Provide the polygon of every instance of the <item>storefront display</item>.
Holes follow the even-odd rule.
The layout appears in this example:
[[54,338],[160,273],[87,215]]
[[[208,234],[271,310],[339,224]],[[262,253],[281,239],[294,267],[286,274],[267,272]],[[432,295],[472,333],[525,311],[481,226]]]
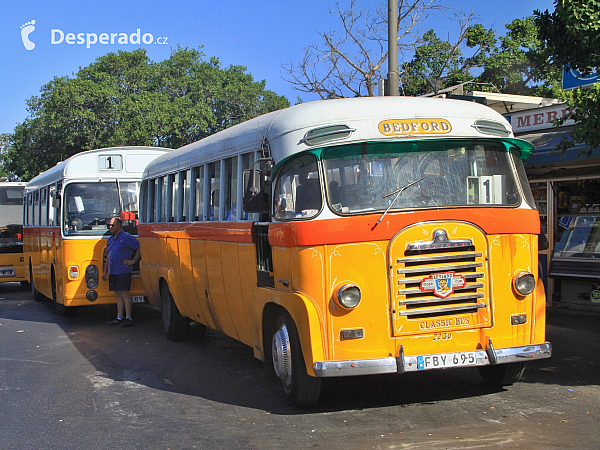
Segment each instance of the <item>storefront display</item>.
[[[600,304],[600,179],[596,178],[574,180],[548,180],[544,182],[532,182],[531,187],[540,215],[541,229],[550,241],[550,250],[546,252],[540,251],[540,275],[549,289],[547,289],[548,298],[560,304]],[[546,268],[551,283],[546,279]]]
[[580,308],[600,308],[600,149],[588,149],[581,144],[563,153],[556,151],[557,144],[564,138],[569,138],[572,131],[572,124],[556,129],[549,122],[533,121],[533,117],[552,117],[556,114],[560,115],[565,107],[557,105],[510,114],[510,119],[517,138],[528,140],[536,146],[536,150],[526,164],[526,170],[540,217],[541,231],[549,240],[549,250],[539,252],[540,278],[544,281],[548,303],[555,306],[566,306]]

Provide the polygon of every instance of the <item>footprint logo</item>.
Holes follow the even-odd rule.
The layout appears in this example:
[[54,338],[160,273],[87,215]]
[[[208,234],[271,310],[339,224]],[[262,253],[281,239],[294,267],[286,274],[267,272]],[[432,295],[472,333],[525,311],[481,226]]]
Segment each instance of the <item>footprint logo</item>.
[[21,26],[21,35],[23,44],[27,50],[32,50],[35,48],[35,44],[29,40],[29,36],[35,29],[35,20],[31,20],[31,21],[26,23]]

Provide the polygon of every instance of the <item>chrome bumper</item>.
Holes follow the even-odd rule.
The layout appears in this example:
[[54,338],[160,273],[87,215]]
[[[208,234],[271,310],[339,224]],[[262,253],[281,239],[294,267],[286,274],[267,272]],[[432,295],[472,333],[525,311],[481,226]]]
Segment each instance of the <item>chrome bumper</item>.
[[[432,370],[419,368],[418,356],[404,356],[402,346],[400,356],[376,359],[363,360],[319,361],[314,363],[313,368],[317,377],[333,377],[395,373],[401,373],[424,370]],[[493,364],[502,364],[528,361],[547,358],[551,357],[552,347],[550,342],[526,346],[495,349],[489,339],[487,350],[476,350],[475,363],[456,367],[483,366]]]

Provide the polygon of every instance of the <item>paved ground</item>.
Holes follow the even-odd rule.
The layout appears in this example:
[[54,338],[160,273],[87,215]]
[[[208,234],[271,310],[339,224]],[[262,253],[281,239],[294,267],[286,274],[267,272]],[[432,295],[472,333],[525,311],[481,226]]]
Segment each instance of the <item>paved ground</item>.
[[169,342],[162,333],[159,313],[146,305],[135,305],[136,328],[126,329],[105,325],[114,315],[113,307],[81,308],[75,316],[64,318],[55,314],[49,302],[33,302],[31,295],[17,284],[0,284],[0,449],[75,448],[99,449],[117,448],[162,449],[186,448],[301,449],[313,447],[339,449],[392,448],[396,449],[513,448],[539,449],[572,447],[580,449],[600,449],[600,317],[550,312],[547,334],[555,349],[553,358],[531,363],[522,381],[505,389],[492,389],[483,383],[475,369],[466,369],[397,376],[363,377],[326,380],[319,406],[306,410],[295,410],[284,403],[280,389],[264,375],[262,364],[253,358],[251,349],[215,332],[180,343]]

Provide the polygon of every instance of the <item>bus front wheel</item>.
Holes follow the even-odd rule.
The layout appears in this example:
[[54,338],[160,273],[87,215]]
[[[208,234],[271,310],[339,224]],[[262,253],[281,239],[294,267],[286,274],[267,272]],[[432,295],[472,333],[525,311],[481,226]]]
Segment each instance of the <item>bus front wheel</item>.
[[504,386],[510,385],[518,381],[522,376],[525,369],[525,364],[521,362],[517,363],[512,363],[495,365],[491,365],[478,367],[478,371],[482,377],[487,383],[495,385]]
[[189,328],[189,322],[180,313],[174,301],[167,284],[163,283],[161,287],[162,317],[163,325],[165,333],[168,339],[174,341],[182,340],[188,336]]
[[321,384],[321,378],[309,376],[307,372],[296,326],[294,322],[288,314],[282,313],[278,318],[275,331],[272,337],[271,353],[273,368],[277,377],[281,382],[288,402],[295,407],[305,407],[314,405],[318,402]]

